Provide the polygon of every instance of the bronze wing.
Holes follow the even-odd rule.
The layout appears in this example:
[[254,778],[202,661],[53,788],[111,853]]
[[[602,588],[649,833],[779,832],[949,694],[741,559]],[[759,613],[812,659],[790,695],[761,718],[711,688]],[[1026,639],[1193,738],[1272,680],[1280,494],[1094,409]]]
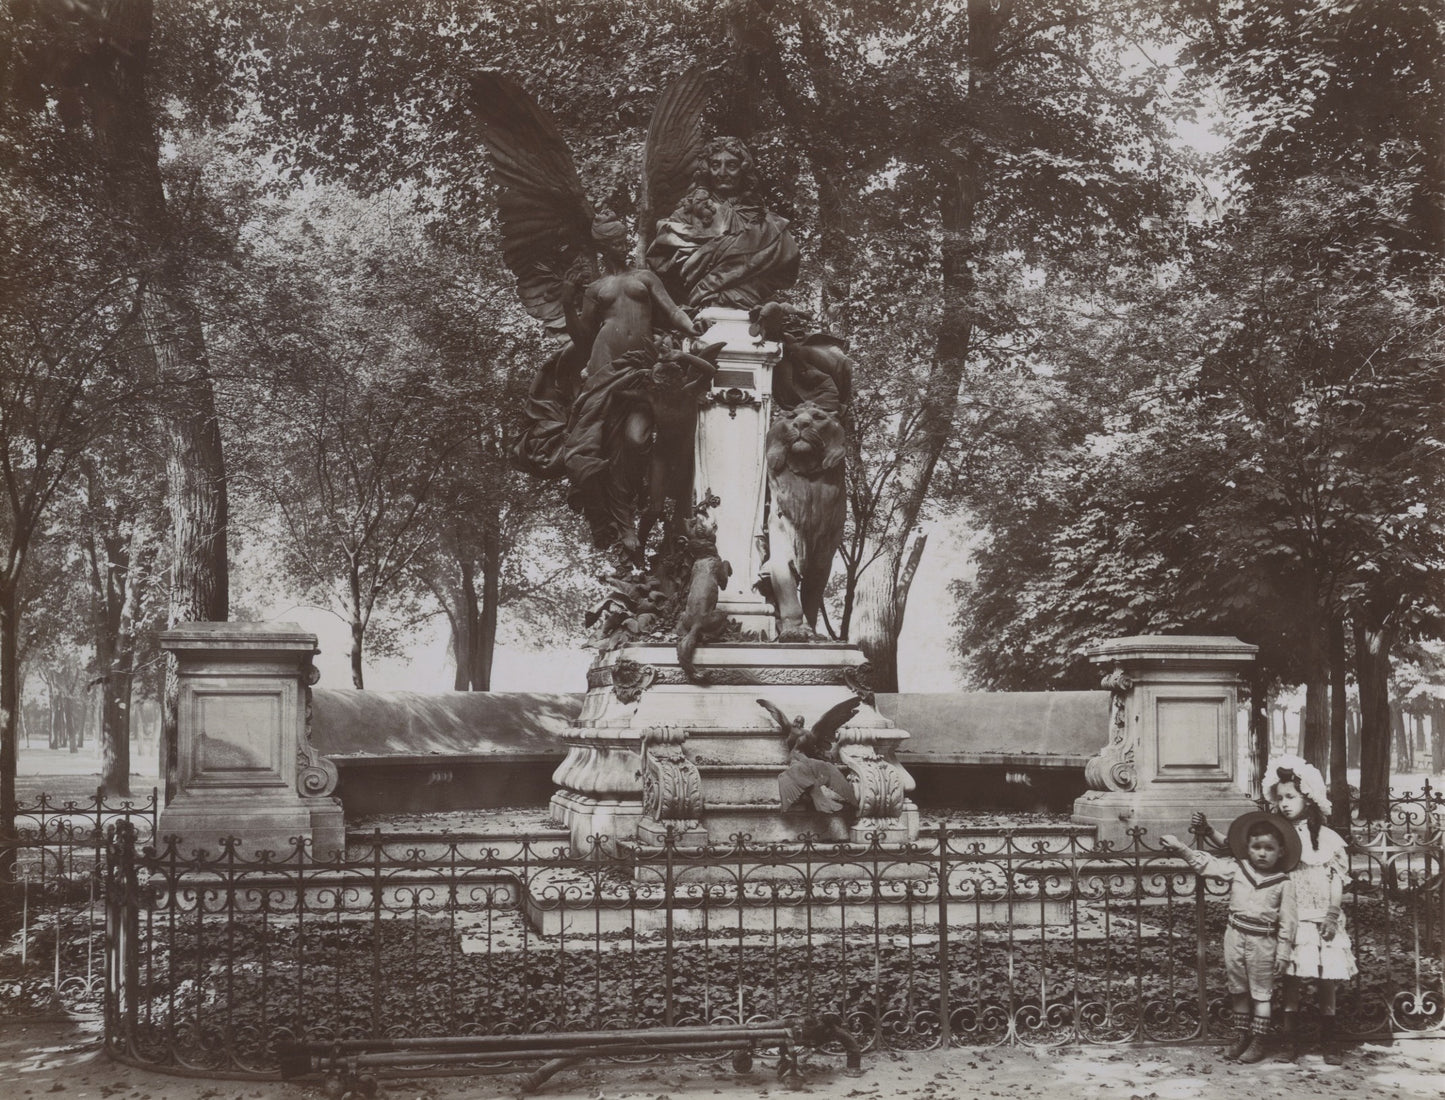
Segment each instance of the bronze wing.
[[808,750],[809,754],[821,758],[828,756],[833,748],[838,730],[856,715],[861,706],[861,699],[856,696],[851,697],[829,708],[813,725],[808,739],[809,745]]
[[779,731],[791,739],[796,734],[797,730],[794,724],[776,705],[765,699],[757,699],[758,704],[767,710],[779,727]]
[[657,221],[670,215],[692,184],[695,166],[705,144],[702,120],[711,92],[710,74],[705,66],[698,64],[690,68],[663,92],[655,106],[648,130],[644,155],[644,196],[638,219],[644,254],[656,234]]
[[470,105],[480,124],[481,139],[490,154],[498,196],[498,208],[505,262],[516,278],[520,298],[528,312],[558,332],[566,328],[562,300],[565,276],[580,261],[589,280],[597,272],[592,234],[594,211],[583,189],[568,147],[547,113],[514,80],[490,68],[470,75]]

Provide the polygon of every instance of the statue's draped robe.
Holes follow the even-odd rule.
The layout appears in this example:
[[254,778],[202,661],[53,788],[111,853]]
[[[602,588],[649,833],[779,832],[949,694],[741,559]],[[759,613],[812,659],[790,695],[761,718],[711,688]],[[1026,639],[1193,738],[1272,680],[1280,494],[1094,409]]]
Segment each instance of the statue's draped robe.
[[800,254],[788,230],[788,221],[767,211],[759,201],[748,197],[729,199],[714,196],[699,188],[684,198],[672,216],[658,222],[657,234],[647,254],[648,265],[659,274],[674,297],[690,306],[717,306],[745,309],[761,304],[797,281]]
[[570,487],[568,503],[588,520],[597,548],[605,548],[624,531],[630,529],[642,480],[641,455],[633,455],[625,442],[626,417],[645,403],[644,391],[651,369],[628,355],[590,371],[572,407],[572,414],[563,444],[562,457]]

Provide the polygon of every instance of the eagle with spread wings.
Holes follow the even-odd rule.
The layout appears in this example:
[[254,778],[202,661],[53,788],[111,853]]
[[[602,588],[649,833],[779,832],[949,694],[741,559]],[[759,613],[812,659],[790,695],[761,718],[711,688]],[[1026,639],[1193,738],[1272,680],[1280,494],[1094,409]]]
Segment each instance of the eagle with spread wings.
[[779,707],[767,700],[757,699],[758,704],[768,711],[784,736],[789,753],[789,764],[779,776],[780,799],[785,812],[804,807],[805,800],[819,811],[833,813],[856,808],[858,801],[852,785],[837,762],[837,731],[858,713],[862,702],[856,695],[830,707],[810,728],[805,728],[801,714],[790,720]]

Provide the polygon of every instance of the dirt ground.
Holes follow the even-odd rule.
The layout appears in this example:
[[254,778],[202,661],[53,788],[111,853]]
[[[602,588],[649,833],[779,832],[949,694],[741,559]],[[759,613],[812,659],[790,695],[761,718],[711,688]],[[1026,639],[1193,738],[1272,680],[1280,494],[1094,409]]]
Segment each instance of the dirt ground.
[[[1390,1046],[1366,1045],[1350,1049],[1345,1066],[1331,1067],[1311,1053],[1295,1065],[1272,1059],[1251,1068],[1221,1062],[1212,1047],[1138,1048],[1063,1047],[1040,1052],[1015,1048],[969,1049],[913,1054],[864,1054],[862,1076],[846,1076],[841,1057],[811,1056],[804,1059],[804,1085],[795,1093],[782,1087],[770,1059],[760,1058],[750,1073],[735,1074],[727,1059],[702,1062],[675,1061],[635,1065],[587,1065],[561,1071],[534,1095],[550,1100],[748,1100],[798,1094],[862,1100],[980,1098],[1107,1098],[1111,1100],[1251,1100],[1261,1097],[1301,1100],[1407,1100],[1445,1095],[1445,1040],[1405,1040]],[[100,1047],[97,1021],[84,1021],[7,1021],[0,1024],[0,1098],[15,1100],[64,1092],[69,1100],[321,1100],[328,1095],[323,1083],[256,1082],[177,1077],[138,1070],[110,1061]],[[518,1096],[519,1075],[383,1080],[378,1095],[390,1100],[458,1100]]]

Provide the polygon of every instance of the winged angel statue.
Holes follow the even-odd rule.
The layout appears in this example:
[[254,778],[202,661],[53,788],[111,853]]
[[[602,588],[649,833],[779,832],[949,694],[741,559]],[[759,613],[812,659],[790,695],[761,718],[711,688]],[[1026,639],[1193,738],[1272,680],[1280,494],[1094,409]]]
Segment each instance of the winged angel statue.
[[639,562],[650,531],[673,500],[668,531],[679,532],[692,506],[693,439],[699,400],[710,384],[721,344],[689,352],[678,338],[702,335],[680,304],[753,306],[796,280],[798,257],[785,221],[769,213],[757,199],[750,155],[737,139],[704,140],[701,121],[711,91],[704,67],[690,69],[660,96],[647,132],[639,228],[650,267],[630,265],[629,228],[611,210],[595,210],[583,188],[571,155],[552,119],[516,82],[490,69],[471,76],[471,102],[493,165],[504,256],[526,310],[567,341],[538,369],[527,401],[525,429],[513,452],[519,466],[541,477],[567,479],[569,504],[587,518],[597,548],[617,547]]

